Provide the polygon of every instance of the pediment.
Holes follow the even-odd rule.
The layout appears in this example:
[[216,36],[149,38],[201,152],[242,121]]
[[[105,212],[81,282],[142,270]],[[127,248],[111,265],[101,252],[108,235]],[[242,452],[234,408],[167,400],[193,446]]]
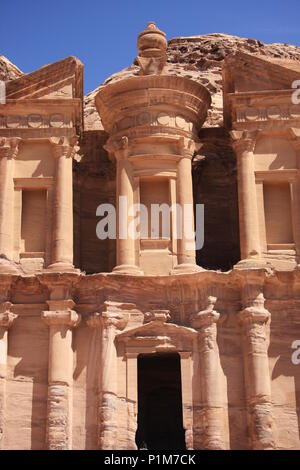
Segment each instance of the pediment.
[[43,67],[31,73],[23,75],[16,79],[6,82],[6,98],[15,100],[22,99],[71,99],[78,98],[83,99],[83,64],[76,58],[71,56],[62,60]]
[[234,122],[239,126],[269,127],[275,127],[279,122],[282,127],[283,123],[291,127],[298,127],[298,123],[300,108],[292,103],[293,82],[300,79],[300,61],[283,60],[266,58],[255,56],[242,52],[238,52],[229,56],[225,59],[222,72],[223,76],[223,107],[225,127],[231,128]]
[[127,342],[131,340],[134,341],[140,339],[163,336],[173,337],[176,336],[183,338],[190,338],[191,340],[197,336],[197,331],[192,328],[186,327],[180,325],[158,321],[152,321],[135,328],[127,330],[121,333],[116,337],[117,341],[122,341]]
[[286,90],[291,89],[292,82],[299,79],[300,69],[300,62],[281,59],[274,59],[255,56],[242,52],[238,52],[230,55],[224,60],[223,71],[223,85],[224,93],[256,92],[276,90]]

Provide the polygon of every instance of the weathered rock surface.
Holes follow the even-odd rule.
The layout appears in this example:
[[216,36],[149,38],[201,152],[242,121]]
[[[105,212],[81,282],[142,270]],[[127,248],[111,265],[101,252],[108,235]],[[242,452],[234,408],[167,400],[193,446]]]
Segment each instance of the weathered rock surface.
[[[223,121],[222,78],[222,62],[226,56],[235,52],[240,51],[263,57],[272,60],[276,60],[300,61],[300,47],[286,44],[275,43],[271,44],[265,44],[259,40],[215,33],[211,34],[196,36],[174,38],[169,41],[167,50],[168,60],[167,69],[168,73],[185,76],[198,81],[205,86],[210,91],[212,98],[212,106],[208,113],[208,117],[203,127],[212,127],[222,125]],[[98,88],[85,96],[85,129],[103,129],[101,122],[94,103],[94,99]],[[139,69],[135,64],[107,78],[106,83],[112,82],[136,74]]]

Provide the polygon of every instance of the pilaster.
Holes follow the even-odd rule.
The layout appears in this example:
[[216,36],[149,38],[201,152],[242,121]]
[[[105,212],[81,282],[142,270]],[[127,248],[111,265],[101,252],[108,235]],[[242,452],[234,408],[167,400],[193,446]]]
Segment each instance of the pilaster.
[[73,300],[69,299],[67,300],[51,300],[47,302],[50,310],[42,312],[42,319],[49,328],[49,354],[48,377],[48,396],[47,419],[47,446],[49,450],[67,450],[72,448],[72,402],[73,362],[72,339],[72,329],[78,326],[82,317],[73,310],[74,304]]

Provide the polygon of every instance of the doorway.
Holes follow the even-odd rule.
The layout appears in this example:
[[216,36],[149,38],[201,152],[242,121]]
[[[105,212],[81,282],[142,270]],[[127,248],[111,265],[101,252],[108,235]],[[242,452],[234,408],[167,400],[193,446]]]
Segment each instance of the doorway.
[[180,358],[179,353],[163,353],[161,354],[142,354],[138,356],[138,427],[136,435],[136,442],[138,449],[161,450],[182,450],[186,449],[185,442],[185,432],[183,426]]

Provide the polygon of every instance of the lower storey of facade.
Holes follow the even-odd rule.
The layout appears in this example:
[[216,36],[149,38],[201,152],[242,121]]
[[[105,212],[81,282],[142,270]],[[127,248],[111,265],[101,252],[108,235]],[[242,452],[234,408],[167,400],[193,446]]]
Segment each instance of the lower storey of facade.
[[0,274],[0,441],[2,449],[249,449],[300,449],[300,275],[299,271],[279,272],[258,268],[254,269],[235,269],[227,273],[205,271],[193,274],[166,276],[137,276],[109,274],[84,275],[79,273],[44,273],[40,275],[24,276]]

